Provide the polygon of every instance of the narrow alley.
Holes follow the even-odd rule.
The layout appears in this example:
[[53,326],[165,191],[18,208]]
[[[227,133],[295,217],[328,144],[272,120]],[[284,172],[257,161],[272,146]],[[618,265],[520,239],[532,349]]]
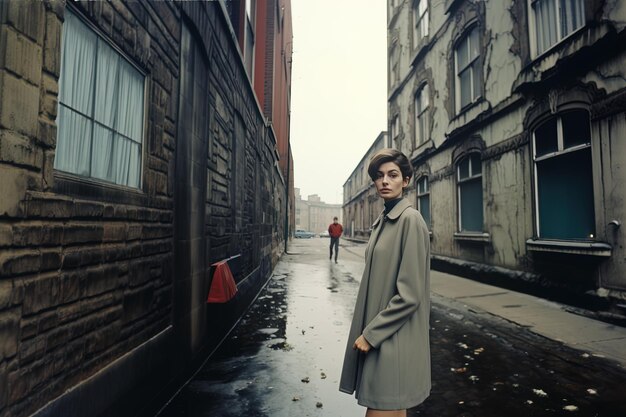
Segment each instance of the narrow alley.
[[[342,241],[338,265],[327,260],[327,239],[295,239],[276,268],[270,281],[247,313],[219,349],[157,416],[161,417],[232,416],[364,416],[364,411],[353,397],[340,393],[337,388],[352,310],[363,266],[362,255],[365,244]],[[469,280],[466,288],[460,283],[464,279],[433,272],[431,331],[433,386],[430,399],[409,412],[409,416],[545,416],[566,415],[608,417],[626,415],[626,358],[620,359],[618,350],[613,356],[609,345],[588,344],[575,349],[560,341],[551,339],[529,324],[520,325],[503,314],[493,314],[459,296],[452,294],[464,292],[484,301],[488,297],[476,295],[477,285]],[[579,341],[593,330],[601,340],[605,333],[622,344],[626,338],[626,330],[590,320],[589,326],[577,329]],[[548,305],[542,314],[558,318],[561,311],[556,305]],[[579,320],[577,316],[564,313],[562,320]],[[523,305],[504,304],[510,311]],[[498,297],[510,291],[490,292]],[[513,293],[506,297],[528,297]]]

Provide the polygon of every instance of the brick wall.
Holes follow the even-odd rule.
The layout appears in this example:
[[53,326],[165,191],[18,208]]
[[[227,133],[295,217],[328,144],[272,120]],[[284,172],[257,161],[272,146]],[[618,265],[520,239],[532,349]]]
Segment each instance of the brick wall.
[[[172,337],[174,293],[175,177],[175,157],[177,136],[181,15],[187,15],[210,59],[206,202],[200,202],[204,209],[207,264],[240,252],[243,256],[242,273],[268,277],[280,251],[284,213],[284,182],[276,166],[275,140],[271,129],[265,124],[244,72],[220,2],[199,2],[183,6],[166,2],[74,2],[72,10],[147,73],[146,115],[142,188],[133,190],[58,172],[53,169],[57,136],[58,81],[61,69],[61,36],[66,6],[64,1],[1,1],[0,7],[0,417],[29,415],[50,402],[40,413],[52,415],[62,409],[64,397],[85,415],[98,415],[152,377],[136,371],[111,398],[92,401],[86,391],[70,388],[96,386],[104,369],[121,381],[124,371],[144,363],[148,369],[159,369],[141,347],[158,337]],[[170,370],[165,366],[159,381],[166,383],[179,380],[190,369]],[[235,138],[234,113],[241,114],[244,135]],[[150,394],[136,397],[137,405],[121,412],[133,413]],[[233,164],[233,141],[243,153]],[[231,180],[241,174],[241,187]],[[202,348],[193,355],[202,356]]]

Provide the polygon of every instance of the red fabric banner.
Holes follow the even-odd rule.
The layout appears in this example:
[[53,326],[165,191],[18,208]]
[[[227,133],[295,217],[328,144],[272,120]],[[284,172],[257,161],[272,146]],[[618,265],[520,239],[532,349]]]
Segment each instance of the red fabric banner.
[[207,303],[224,303],[232,299],[237,292],[237,287],[227,261],[225,260],[216,263],[212,265],[215,269],[207,300]]

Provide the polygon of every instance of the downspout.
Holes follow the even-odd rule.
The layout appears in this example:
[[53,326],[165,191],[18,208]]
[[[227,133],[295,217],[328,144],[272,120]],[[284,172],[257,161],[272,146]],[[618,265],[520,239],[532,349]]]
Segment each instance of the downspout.
[[284,238],[284,253],[287,253],[287,247],[289,235],[289,211],[290,189],[290,141],[288,141],[287,164],[286,187],[286,202],[285,206],[286,208],[285,215]]

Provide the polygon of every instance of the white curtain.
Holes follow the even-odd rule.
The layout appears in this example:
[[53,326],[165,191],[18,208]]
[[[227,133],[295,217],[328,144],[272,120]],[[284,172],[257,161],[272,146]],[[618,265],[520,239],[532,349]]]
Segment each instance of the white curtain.
[[555,0],[538,0],[533,5],[535,12],[536,35],[537,41],[537,53],[540,54],[545,51],[558,41],[556,18],[557,16],[556,4]]
[[92,159],[91,164],[92,170],[90,174],[94,177],[114,182],[113,152],[114,144],[114,132],[109,127],[114,126],[115,118],[114,110],[117,105],[117,95],[119,66],[120,56],[109,46],[101,41],[98,46],[98,66],[96,70],[96,98],[94,119],[98,122],[94,126]]
[[82,175],[89,175],[89,167],[91,124],[88,118],[81,116],[78,112],[90,117],[93,110],[95,53],[97,37],[71,13],[67,13],[64,25],[61,65],[62,70],[59,81],[59,99],[60,103],[57,121],[58,127],[58,136],[54,168]]
[[84,176],[89,176],[89,162],[91,150],[91,142],[85,139],[91,137],[92,124],[90,120],[67,108],[59,105],[58,124],[58,135],[54,166],[56,169]]
[[584,25],[584,0],[561,0],[561,21],[562,37],[563,37],[581,27]]
[[141,162],[141,149],[143,133],[144,77],[116,51],[101,39],[69,11],[66,15],[64,27],[60,84],[60,107],[58,121],[58,135],[55,168],[85,176],[89,176],[132,187],[138,187],[140,182]]

